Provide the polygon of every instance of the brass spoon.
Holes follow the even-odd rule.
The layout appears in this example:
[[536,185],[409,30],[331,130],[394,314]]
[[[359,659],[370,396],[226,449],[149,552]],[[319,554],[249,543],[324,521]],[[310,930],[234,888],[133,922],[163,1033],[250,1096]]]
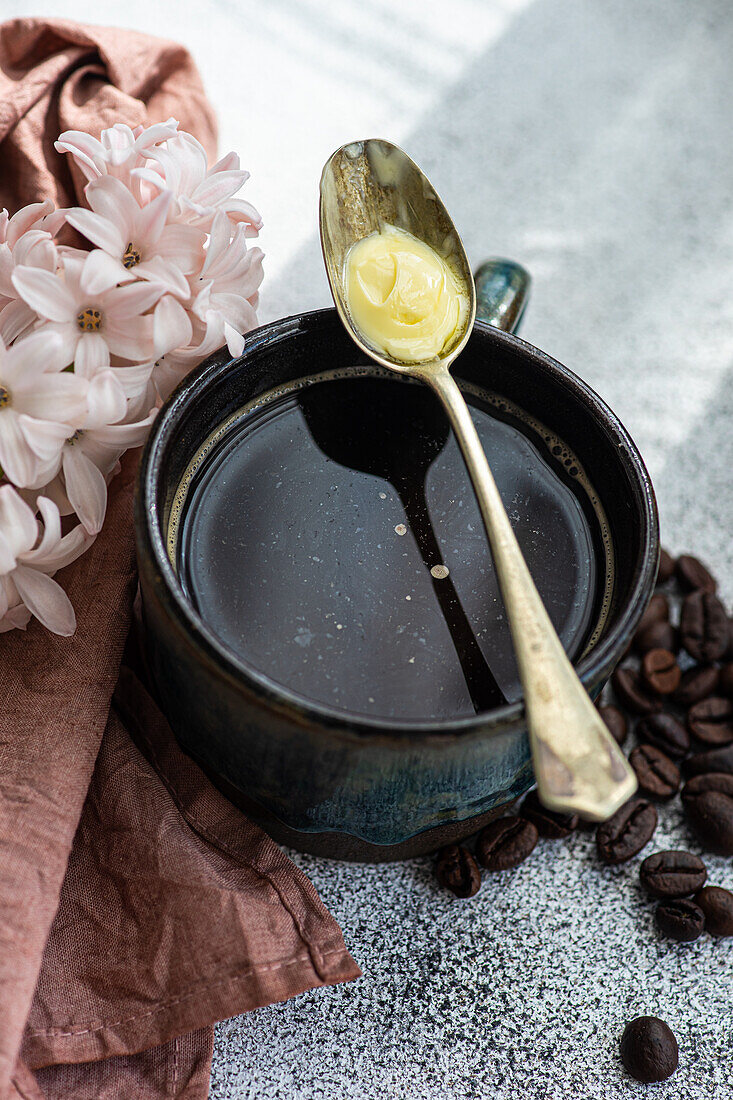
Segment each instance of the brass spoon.
[[[637,785],[635,775],[606,727],[572,667],[541,600],[516,539],[467,406],[449,368],[467,342],[474,323],[476,307],[474,283],[463,245],[448,213],[426,177],[402,150],[386,141],[374,139],[344,145],[334,153],[324,167],[320,189],[320,231],[325,264],[335,304],[341,318],[359,348],[385,368],[426,382],[441,400],[456,435],[478,499],[510,625],[523,690],[535,773],[542,802],[553,810],[578,813],[592,820],[605,820],[633,794]],[[354,243],[388,224],[405,230],[431,247],[448,262],[463,286],[469,306],[463,323],[435,361],[403,363],[369,343],[349,315],[344,284],[346,254]]]

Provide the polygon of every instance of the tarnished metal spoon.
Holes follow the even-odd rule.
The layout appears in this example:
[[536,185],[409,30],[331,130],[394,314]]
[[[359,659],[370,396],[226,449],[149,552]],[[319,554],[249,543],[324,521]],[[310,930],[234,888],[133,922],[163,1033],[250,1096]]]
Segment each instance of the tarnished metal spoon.
[[[346,144],[334,153],[323,168],[320,192],[320,231],[325,264],[335,304],[341,319],[358,346],[384,368],[424,381],[440,399],[456,435],[479,502],[511,630],[523,690],[535,772],[542,803],[554,810],[577,813],[594,820],[605,820],[636,791],[635,775],[606,727],[572,667],[538,593],[511,526],[467,406],[449,368],[466,343],[474,323],[476,306],[474,282],[462,242],[445,208],[427,178],[403,151],[385,140],[373,139]],[[349,313],[345,288],[345,268],[348,251],[359,240],[389,224],[423,241],[445,259],[461,282],[469,305],[463,321],[436,360],[406,364],[370,344]]]

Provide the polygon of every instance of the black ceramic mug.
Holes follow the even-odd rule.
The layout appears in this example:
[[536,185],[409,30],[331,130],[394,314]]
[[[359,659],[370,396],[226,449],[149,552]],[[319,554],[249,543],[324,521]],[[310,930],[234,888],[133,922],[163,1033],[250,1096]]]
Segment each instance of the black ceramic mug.
[[[428,851],[474,832],[534,783],[522,701],[475,707],[476,714],[416,720],[348,712],[277,678],[263,661],[253,663],[200,613],[179,574],[174,521],[182,507],[181,486],[213,447],[225,445],[228,431],[242,430],[237,411],[308,378],[309,393],[317,394],[318,376],[337,368],[362,374],[369,363],[354,346],[333,309],[280,320],[248,334],[243,355],[234,361],[223,348],[185,379],[159,413],[142,457],[136,504],[137,545],[149,665],[159,701],[183,749],[204,768],[218,787],[276,838],[297,848],[343,858],[395,859]],[[475,330],[452,371],[462,385],[490,390],[497,408],[521,408],[540,423],[539,431],[565,442],[571,474],[586,470],[601,512],[606,518],[606,550],[614,570],[606,580],[603,617],[573,662],[583,683],[595,698],[625,651],[654,587],[659,553],[658,524],[653,489],[639,453],[615,415],[593,391],[565,367],[513,335],[525,305],[528,277],[517,265],[494,260],[477,273],[478,318]],[[471,633],[466,615],[450,629]],[[436,541],[430,524],[422,540]],[[394,377],[384,385],[408,385]],[[246,568],[258,569],[250,554]]]

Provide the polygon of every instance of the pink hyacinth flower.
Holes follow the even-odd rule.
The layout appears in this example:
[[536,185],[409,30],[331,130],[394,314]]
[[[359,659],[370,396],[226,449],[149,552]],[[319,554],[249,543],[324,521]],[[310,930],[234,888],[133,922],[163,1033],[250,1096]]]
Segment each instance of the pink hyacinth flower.
[[54,144],[58,153],[69,153],[89,181],[109,174],[128,182],[132,170],[144,163],[144,159],[156,144],[171,138],[177,133],[178,122],[170,117],[166,122],[134,130],[121,123],[102,131],[99,139],[81,131],[65,131]]
[[142,315],[162,296],[163,288],[152,283],[138,282],[132,285],[119,286],[119,265],[103,251],[96,250],[90,253],[65,254],[62,259],[62,270],[56,274],[28,267],[17,267],[12,276],[12,283],[24,301],[49,323],[44,330],[57,333],[62,339],[67,363],[74,362],[76,373],[89,379],[110,365],[112,355],[134,362],[149,360],[153,355],[152,317]]
[[86,549],[92,539],[82,527],[78,526],[62,537],[59,510],[48,498],[40,497],[37,502],[43,521],[42,534],[39,543],[39,523],[32,509],[10,485],[0,486],[0,631],[26,626],[29,612],[54,633],[70,636],[75,630],[75,615],[69,599],[59,584],[52,579],[52,574],[73,561]]
[[81,421],[86,413],[88,384],[74,374],[61,370],[68,364],[63,339],[45,328],[24,338],[9,349],[0,344],[0,466],[9,480],[19,487],[31,485],[42,465],[51,462],[58,456],[64,439],[69,436],[72,425]]
[[225,213],[221,211],[214,217],[206,260],[198,280],[199,289],[193,304],[193,313],[207,324],[207,328],[221,343],[226,342],[232,356],[241,355],[244,347],[243,334],[257,326],[256,306],[258,289],[263,277],[261,248],[247,248],[245,227],[239,224],[231,237],[231,225]]

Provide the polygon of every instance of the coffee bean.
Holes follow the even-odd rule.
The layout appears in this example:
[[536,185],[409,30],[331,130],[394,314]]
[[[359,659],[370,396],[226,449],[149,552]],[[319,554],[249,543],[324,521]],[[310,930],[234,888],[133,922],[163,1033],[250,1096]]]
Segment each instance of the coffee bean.
[[655,913],[655,917],[658,928],[666,936],[679,942],[690,942],[696,939],[702,934],[705,924],[704,913],[700,907],[688,899],[670,899],[659,903]]
[[651,598],[647,606],[644,611],[637,627],[637,633],[641,632],[654,623],[660,621],[669,621],[669,602],[666,596],[660,593],[655,593]]
[[678,689],[673,693],[673,701],[682,707],[687,708],[715,693],[719,680],[719,670],[713,667],[696,666],[683,673]]
[[677,898],[687,896],[701,889],[707,878],[707,871],[703,862],[698,856],[686,851],[670,850],[655,853],[644,860],[640,867],[640,881],[647,891],[657,898]]
[[612,679],[613,690],[621,703],[629,710],[636,714],[643,715],[649,715],[661,711],[661,701],[649,693],[639,675],[634,669],[620,668],[614,672]]
[[668,695],[675,691],[679,685],[682,673],[673,653],[661,648],[651,650],[644,655],[642,663],[642,675],[646,685],[649,689],[659,695]]
[[651,803],[642,799],[636,799],[628,802],[617,811],[610,819],[599,826],[596,835],[598,855],[605,864],[619,864],[627,861],[643,849],[652,837],[657,825],[657,811]]
[[709,791],[721,792],[733,798],[733,775],[726,773],[704,773],[690,778],[683,788],[682,795],[683,802],[693,799]]
[[729,856],[733,855],[733,796],[720,790],[707,789],[697,793],[689,792],[689,783],[683,792],[683,802],[688,822],[707,849],[718,854]]
[[637,777],[640,792],[651,799],[664,800],[671,798],[679,788],[681,777],[679,769],[669,757],[654,745],[644,744],[635,748],[630,754],[629,761]]
[[733,936],[733,893],[723,888],[715,886],[707,886],[694,896],[694,900],[704,913],[706,930],[713,935],[724,937]]
[[697,661],[705,665],[723,658],[728,646],[728,621],[724,605],[713,593],[701,590],[694,592],[685,598],[682,607],[680,629],[682,644],[689,654]]
[[481,884],[481,878],[478,866],[473,856],[465,847],[457,845],[451,845],[442,849],[438,854],[435,870],[439,883],[460,898],[467,898],[476,894]]
[[637,728],[637,734],[641,742],[647,742],[659,748],[669,756],[676,759],[683,757],[689,751],[690,743],[689,733],[682,724],[669,714],[652,714],[640,721]]
[[680,646],[678,630],[667,621],[661,620],[651,624],[634,636],[634,645],[638,653],[643,654],[651,650],[659,648],[676,652]]
[[657,578],[657,584],[664,584],[674,575],[675,569],[675,560],[663,547],[660,552],[660,557]]
[[705,566],[696,558],[690,555],[682,555],[677,559],[675,569],[680,585],[687,591],[702,590],[713,594],[717,589],[717,583],[715,579]]
[[547,839],[561,839],[570,835],[578,826],[579,820],[578,815],[557,813],[544,807],[540,801],[537,790],[533,790],[525,798],[520,808],[520,815],[533,823],[537,829],[539,835]]
[[660,1019],[652,1016],[641,1016],[628,1023],[621,1038],[620,1049],[622,1062],[630,1075],[641,1082],[649,1083],[662,1081],[670,1077],[678,1067],[678,1046],[674,1035],[666,1023]]
[[713,772],[733,774],[733,744],[693,755],[684,762],[684,769],[687,775],[694,776]]
[[689,710],[687,718],[688,729],[695,738],[707,745],[714,746],[726,745],[733,742],[733,700],[717,696],[711,696],[696,704]]
[[479,862],[490,871],[496,872],[514,868],[526,860],[536,846],[539,836],[536,826],[532,822],[521,817],[509,816],[496,819],[483,829],[477,838],[476,852]]
[[628,730],[628,722],[626,717],[618,707],[611,705],[599,707],[599,713],[613,737],[619,745],[623,744],[627,736]]
[[719,690],[721,694],[729,698],[733,698],[733,662],[728,662],[720,669],[719,684]]

